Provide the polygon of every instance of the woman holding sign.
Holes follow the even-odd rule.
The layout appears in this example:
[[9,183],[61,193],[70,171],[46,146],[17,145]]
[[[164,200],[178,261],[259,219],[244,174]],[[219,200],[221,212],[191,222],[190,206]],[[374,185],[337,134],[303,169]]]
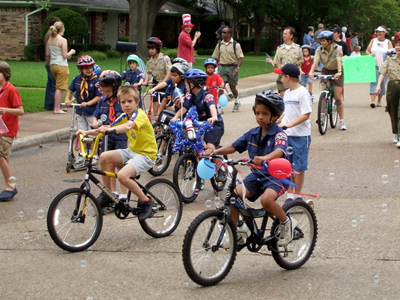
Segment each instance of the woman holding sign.
[[370,88],[371,102],[370,104],[371,108],[381,107],[381,100],[382,96],[386,93],[385,87],[386,83],[386,79],[385,77],[380,87],[378,95],[378,100],[376,106],[375,104],[377,84],[379,76],[379,69],[383,64],[387,57],[386,52],[390,49],[394,47],[391,42],[387,37],[388,34],[385,26],[381,25],[374,31],[377,33],[377,37],[372,39],[367,47],[366,54],[370,55],[375,57],[376,63],[376,81],[370,83]]
[[396,55],[388,58],[383,64],[379,70],[380,74],[375,92],[376,94],[380,95],[381,90],[381,86],[387,74],[389,80],[387,88],[388,91],[386,99],[387,101],[387,106],[391,121],[392,131],[394,135],[393,142],[397,144],[395,145],[400,148],[400,143],[398,135],[400,131],[399,107],[400,91],[400,65],[398,61],[400,61],[400,39],[397,39],[395,42]]

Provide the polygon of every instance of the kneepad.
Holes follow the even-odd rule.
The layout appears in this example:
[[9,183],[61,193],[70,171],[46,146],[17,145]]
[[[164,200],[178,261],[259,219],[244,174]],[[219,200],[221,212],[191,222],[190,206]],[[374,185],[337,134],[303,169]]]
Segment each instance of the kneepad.
[[342,100],[335,100],[335,103],[337,106],[342,104]]

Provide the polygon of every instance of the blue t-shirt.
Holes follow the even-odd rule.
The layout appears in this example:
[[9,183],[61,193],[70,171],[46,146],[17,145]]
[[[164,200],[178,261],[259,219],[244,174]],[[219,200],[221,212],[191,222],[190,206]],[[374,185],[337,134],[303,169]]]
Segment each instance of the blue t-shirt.
[[218,110],[213,96],[212,94],[208,92],[201,89],[197,96],[191,94],[187,94],[184,101],[183,105],[185,109],[189,110],[193,106],[195,106],[199,119],[199,121],[206,121],[207,119],[212,117],[209,107],[214,104],[217,112],[217,118],[219,122],[214,123],[213,129],[223,129],[224,127],[223,119]]
[[[95,110],[93,114],[93,116],[102,121],[103,125],[109,125],[119,117],[122,115],[123,111],[118,100],[116,96],[115,96],[114,100],[112,100],[103,96],[99,102],[98,102]],[[110,115],[110,109],[111,103],[114,110],[112,115]]]
[[[77,100],[78,103],[87,102],[91,100],[97,96],[102,96],[101,92],[99,91],[97,86],[98,84],[98,79],[94,72],[90,78],[82,74],[75,76],[70,85],[68,90],[72,92]],[[85,107],[81,108],[76,106],[76,113],[80,115],[88,116],[92,116],[96,108],[96,104]],[[82,90],[81,85],[84,89],[85,84],[88,91]],[[82,83],[85,78],[86,84]]]
[[311,35],[306,33],[303,38],[303,45],[310,45],[312,49],[316,49],[316,45],[314,41],[312,36]]
[[131,72],[133,71],[129,69],[125,71],[121,74],[121,76],[122,80],[126,80],[126,82],[128,82],[132,85],[139,82],[141,79],[144,80],[144,74],[138,69],[133,72]]
[[[241,153],[247,150],[250,158],[252,159],[256,156],[263,156],[268,154],[272,152],[277,149],[281,149],[286,156],[287,142],[287,136],[281,127],[279,127],[275,122],[272,127],[268,129],[266,134],[263,139],[261,136],[262,129],[260,126],[253,128],[248,131],[234,142],[232,144],[235,150]],[[268,173],[267,171],[264,172]]]
[[[164,97],[167,98],[168,101],[166,106],[170,106],[174,105],[174,99],[179,96],[176,90],[175,84],[171,83],[166,89]],[[182,95],[185,96],[187,93],[186,86],[183,80],[180,85],[176,86],[180,89]],[[176,103],[179,103],[178,105],[175,105],[175,110],[176,112],[180,109],[180,101]]]

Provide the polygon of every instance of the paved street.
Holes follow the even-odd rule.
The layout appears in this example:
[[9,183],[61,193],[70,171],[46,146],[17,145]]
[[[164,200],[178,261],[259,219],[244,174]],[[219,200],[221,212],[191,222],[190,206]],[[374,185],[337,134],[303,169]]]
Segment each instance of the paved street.
[[[0,290],[2,299],[368,299],[398,299],[399,292],[398,281],[400,274],[398,229],[400,204],[398,200],[400,171],[395,161],[400,159],[400,150],[393,145],[388,115],[383,108],[370,109],[369,105],[368,84],[347,84],[345,88],[345,115],[348,131],[344,132],[330,128],[324,137],[319,134],[316,124],[317,96],[313,105],[312,124],[312,140],[309,165],[303,193],[321,194],[314,202],[319,228],[317,244],[311,259],[299,270],[285,271],[276,264],[272,257],[251,253],[246,250],[240,252],[230,273],[219,285],[208,288],[201,288],[190,280],[183,268],[181,251],[184,234],[193,218],[206,209],[204,202],[212,196],[209,182],[194,203],[185,205],[182,219],[178,228],[171,236],[161,239],[153,239],[143,232],[136,219],[118,220],[112,215],[105,216],[101,235],[90,251],[67,253],[56,246],[47,233],[46,218],[47,209],[53,197],[66,188],[79,186],[79,182],[67,182],[76,179],[83,179],[83,172],[65,173],[67,143],[51,143],[16,151],[12,155],[12,168],[15,172],[19,192],[14,201],[0,204]],[[229,144],[248,129],[256,126],[251,108],[255,97],[245,97],[239,113],[231,113],[233,103],[229,103],[224,115],[226,130],[222,144]],[[146,182],[152,178],[146,174],[140,181]],[[171,179],[173,174],[168,170],[164,177]],[[318,86],[314,84],[314,93],[318,93]],[[381,180],[387,174],[388,182]]]

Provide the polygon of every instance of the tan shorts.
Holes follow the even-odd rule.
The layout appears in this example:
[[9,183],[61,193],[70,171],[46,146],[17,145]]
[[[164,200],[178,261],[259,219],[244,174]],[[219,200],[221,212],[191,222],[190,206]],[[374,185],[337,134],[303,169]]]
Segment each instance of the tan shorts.
[[281,78],[281,74],[279,74],[277,79],[276,82],[277,87],[278,91],[278,92],[285,91],[288,89],[286,88],[285,88],[281,80],[282,76]]
[[[324,67],[323,66],[321,73],[321,75],[334,75],[338,72],[337,68],[336,70],[329,70]],[[334,80],[332,81],[334,86],[343,87],[344,85],[344,79],[342,75],[338,80]],[[325,82],[323,81],[325,80],[321,79],[321,83]]]
[[69,87],[68,86],[69,66],[50,65],[50,70],[56,81],[56,88],[61,90],[65,90]]
[[2,156],[6,158],[10,157],[9,156],[10,151],[13,143],[14,137],[13,137],[4,136],[0,137],[0,156]]

